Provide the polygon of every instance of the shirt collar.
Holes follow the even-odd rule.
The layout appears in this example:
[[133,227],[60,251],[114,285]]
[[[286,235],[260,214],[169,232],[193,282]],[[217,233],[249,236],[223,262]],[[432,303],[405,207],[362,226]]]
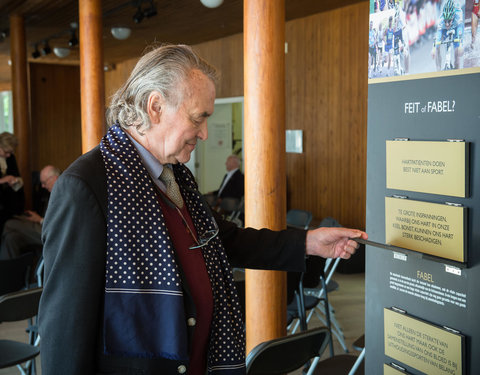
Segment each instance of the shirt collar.
[[163,170],[164,166],[144,147],[139,143],[127,132],[124,132],[130,139],[137,150],[144,165],[155,184],[163,191],[165,192],[166,188],[163,182],[159,178]]
[[227,172],[227,177],[229,178],[239,169],[237,168],[236,168],[232,170]]
[[127,132],[125,132],[136,148],[139,153],[144,165],[151,176],[157,179],[161,174],[163,170],[163,165],[144,147],[139,143]]

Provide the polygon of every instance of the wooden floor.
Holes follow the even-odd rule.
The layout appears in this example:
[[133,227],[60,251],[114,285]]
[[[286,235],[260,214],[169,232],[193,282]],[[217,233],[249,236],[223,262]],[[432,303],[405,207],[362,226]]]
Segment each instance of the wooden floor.
[[[364,293],[365,289],[364,274],[340,274],[338,273],[334,275],[334,279],[339,285],[339,289],[329,294],[329,300],[335,310],[335,315],[343,330],[347,346],[350,352],[355,355],[360,354],[351,348],[353,342],[364,333]],[[25,332],[26,322],[17,322],[15,323],[4,323],[0,324],[0,339],[10,339],[27,341],[27,335]],[[15,368],[0,369],[0,375],[18,375],[20,372]],[[335,354],[342,354],[343,350],[337,340],[334,338]],[[309,326],[311,328],[318,327],[322,324],[314,317]],[[37,359],[37,367],[40,368],[40,359]],[[293,374],[301,374],[300,370]],[[41,370],[36,373],[40,374]]]

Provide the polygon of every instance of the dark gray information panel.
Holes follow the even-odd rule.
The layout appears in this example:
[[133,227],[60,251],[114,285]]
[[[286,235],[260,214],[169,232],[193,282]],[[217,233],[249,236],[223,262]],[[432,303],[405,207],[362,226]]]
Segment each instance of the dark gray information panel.
[[[468,262],[465,268],[461,269],[436,261],[408,254],[399,253],[367,245],[366,266],[366,374],[379,374],[383,372],[383,364],[392,361],[384,353],[383,310],[394,305],[410,314],[439,326],[453,327],[465,336],[465,368],[467,374],[480,374],[480,293],[480,154],[476,150],[480,144],[480,73],[472,74],[370,84],[368,106],[367,187],[367,206],[366,229],[372,241],[385,243],[385,197],[396,195],[423,202],[459,204],[467,208],[466,235]],[[470,143],[469,162],[469,196],[465,198],[391,189],[386,188],[386,141],[398,138],[407,138],[414,141],[445,141],[449,139],[461,139]],[[419,370],[407,366],[406,370],[412,374],[422,374]]]

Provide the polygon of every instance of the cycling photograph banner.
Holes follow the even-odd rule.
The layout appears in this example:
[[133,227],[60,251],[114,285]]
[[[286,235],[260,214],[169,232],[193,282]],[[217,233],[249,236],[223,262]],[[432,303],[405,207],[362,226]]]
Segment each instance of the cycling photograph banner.
[[431,73],[469,68],[480,67],[480,43],[477,32],[479,13],[479,0],[370,0],[369,35],[368,78],[372,80],[379,78]]

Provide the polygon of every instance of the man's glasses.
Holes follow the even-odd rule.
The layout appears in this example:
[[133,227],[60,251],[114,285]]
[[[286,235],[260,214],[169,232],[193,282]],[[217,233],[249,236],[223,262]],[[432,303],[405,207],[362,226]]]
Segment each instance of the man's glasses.
[[189,249],[194,250],[192,249],[197,249],[207,245],[209,242],[217,236],[219,232],[219,228],[217,227],[215,222],[216,229],[206,231],[201,235],[198,237],[197,241],[197,245],[190,246]]
[[214,224],[214,229],[209,230],[205,232],[199,236],[195,236],[194,231],[190,227],[187,221],[179,208],[175,206],[175,207],[188,231],[192,237],[196,244],[189,247],[190,250],[201,248],[205,246],[213,239],[218,235],[219,229],[217,224],[214,218],[212,218],[213,226]]

